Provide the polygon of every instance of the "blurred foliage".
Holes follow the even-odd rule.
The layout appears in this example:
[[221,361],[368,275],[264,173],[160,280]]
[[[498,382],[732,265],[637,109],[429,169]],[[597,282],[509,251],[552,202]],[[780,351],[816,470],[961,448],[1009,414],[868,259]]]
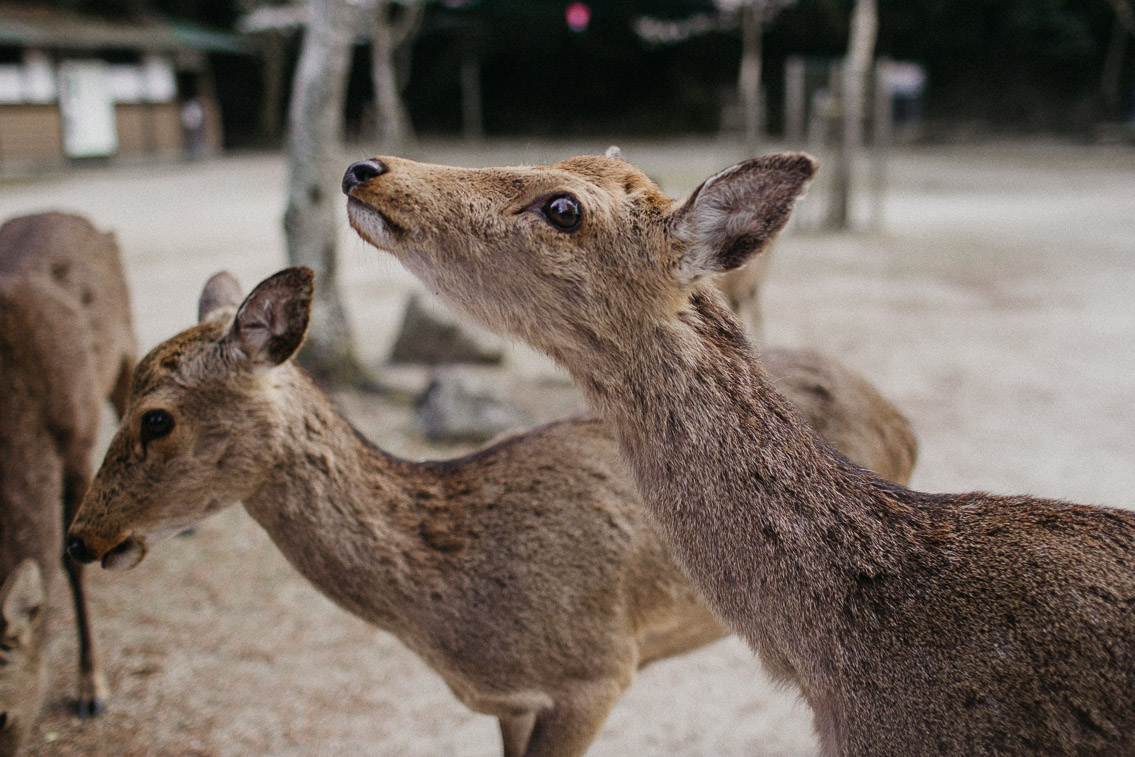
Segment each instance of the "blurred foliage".
[[413,115],[435,129],[457,130],[461,116],[452,103],[461,102],[457,74],[462,58],[473,55],[480,61],[486,132],[573,133],[609,130],[614,123],[628,131],[661,133],[683,129],[706,130],[716,128],[723,90],[730,90],[736,77],[739,40],[727,39],[698,38],[683,45],[651,48],[640,42],[630,23],[647,9],[653,14],[713,10],[709,2],[656,2],[593,3],[590,24],[584,33],[571,32],[564,18],[565,2],[509,0],[486,0],[454,12],[437,7],[428,19],[415,51],[407,97]]
[[116,20],[124,20],[155,15],[217,27],[229,27],[244,10],[245,0],[24,0],[28,4],[58,8],[67,11]]
[[[652,46],[637,38],[630,23],[641,14],[673,19],[714,11],[712,0],[589,0],[591,23],[581,34],[569,31],[563,13],[570,0],[433,0],[413,53],[406,99],[417,129],[423,133],[460,130],[460,65],[465,58],[480,61],[487,133],[631,132],[713,131],[720,126],[723,108],[733,100],[740,53],[739,33],[711,32],[674,45]],[[979,123],[1001,128],[1056,131],[1082,130],[1104,116],[1098,90],[1115,18],[1107,0],[880,0],[879,54],[923,64],[929,75],[925,114],[935,121]],[[783,61],[790,53],[832,59],[844,54],[852,0],[800,0],[778,15],[765,34],[764,55],[770,126],[778,129],[783,91]],[[117,18],[156,13],[215,26],[230,26],[241,13],[264,3],[259,0],[49,0],[42,3]],[[1135,107],[1135,45],[1128,45],[1121,74],[1125,113]],[[365,56],[352,84],[353,97],[367,98]]]
[[[931,82],[930,115],[942,118],[955,114],[987,117],[994,121],[1028,127],[1054,126],[1073,128],[1095,117],[1096,100],[1103,63],[1115,20],[1114,12],[1105,0],[939,0],[882,0],[880,7],[880,49],[893,57],[921,61],[927,68]],[[1129,88],[1132,81],[1132,56],[1128,54],[1127,79]]]
[[[459,100],[455,72],[461,56],[476,53],[482,61],[487,129],[491,132],[593,131],[616,128],[637,132],[714,129],[719,125],[722,108],[733,96],[740,50],[738,33],[712,32],[675,45],[653,47],[638,40],[630,29],[631,20],[642,13],[673,18],[712,10],[712,3],[673,1],[592,2],[592,25],[582,34],[571,33],[562,19],[566,0],[482,0],[456,8],[435,7],[416,49],[409,98],[412,111],[427,129],[457,130],[459,115],[451,105]],[[1097,91],[1115,16],[1106,0],[880,0],[879,55],[920,62],[930,75],[925,114],[933,120],[981,123],[996,127],[1062,131],[1086,128],[1101,115]],[[852,0],[800,0],[778,15],[765,34],[764,57],[770,126],[778,129],[783,98],[783,61],[790,54],[836,59],[845,53]],[[1135,72],[1135,55],[1127,54],[1124,73],[1129,99]]]

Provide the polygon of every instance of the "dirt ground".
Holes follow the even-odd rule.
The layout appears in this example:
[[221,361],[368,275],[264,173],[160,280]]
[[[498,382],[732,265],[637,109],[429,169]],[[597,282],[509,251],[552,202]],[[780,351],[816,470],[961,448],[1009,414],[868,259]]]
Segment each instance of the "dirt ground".
[[[912,421],[922,446],[913,485],[932,491],[984,489],[1128,506],[1135,483],[1135,152],[1123,147],[989,144],[977,147],[909,150],[889,157],[885,201],[857,209],[881,222],[874,230],[834,236],[794,226],[778,244],[764,301],[768,343],[813,347],[834,355],[868,376]],[[132,572],[89,574],[97,637],[114,694],[106,715],[84,723],[72,716],[75,647],[64,585],[55,586],[49,700],[29,755],[497,755],[499,742],[494,719],[466,711],[435,676],[394,638],[338,610],[295,574],[255,523],[237,506],[157,548]],[[284,160],[278,155],[252,155],[205,162],[90,169],[45,178],[0,181],[0,218],[52,208],[77,210],[119,235],[132,286],[139,338],[145,350],[193,322],[197,294],[206,277],[223,266],[250,286],[283,265]],[[807,755],[815,751],[808,711],[795,694],[768,683],[751,653],[734,639],[646,669],[614,711],[590,755]],[[395,264],[359,242],[341,218],[342,275],[357,339],[365,359],[380,367],[413,280]],[[710,142],[623,145],[626,154],[676,196],[740,156],[734,146]],[[408,407],[370,395],[338,394],[345,412],[375,441],[392,452],[412,457],[453,454],[424,444],[414,429]],[[511,348],[509,378],[538,421],[566,412],[579,402],[564,378],[545,362],[520,348]],[[545,162],[605,148],[606,144],[501,143],[476,151],[447,144],[423,145],[416,158],[483,165]],[[804,220],[822,215],[823,179],[799,210]]]

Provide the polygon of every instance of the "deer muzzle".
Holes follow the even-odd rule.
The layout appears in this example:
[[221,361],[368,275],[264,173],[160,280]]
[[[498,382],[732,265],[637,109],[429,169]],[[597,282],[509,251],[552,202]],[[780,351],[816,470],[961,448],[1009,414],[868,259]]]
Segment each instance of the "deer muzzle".
[[110,549],[101,549],[79,535],[72,535],[68,540],[66,548],[67,555],[77,562],[85,564],[100,560],[103,568],[110,570],[123,570],[134,567],[144,558],[146,551],[145,543],[141,540],[133,537],[126,538]]

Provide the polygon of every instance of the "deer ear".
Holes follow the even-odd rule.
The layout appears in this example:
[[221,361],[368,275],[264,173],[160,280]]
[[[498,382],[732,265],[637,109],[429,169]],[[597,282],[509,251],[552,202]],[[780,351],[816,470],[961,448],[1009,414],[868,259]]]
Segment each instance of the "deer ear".
[[226,339],[241,360],[255,368],[269,368],[281,364],[295,353],[302,343],[309,323],[313,291],[314,272],[308,267],[298,266],[285,269],[264,280],[251,292],[238,309]]
[[219,316],[218,311],[227,308],[235,308],[241,303],[243,290],[234,275],[227,271],[222,271],[213,275],[206,284],[199,299],[198,308],[198,315],[199,323],[203,323],[215,316]]
[[22,645],[29,642],[36,622],[41,616],[45,598],[42,576],[39,566],[33,559],[29,558],[19,563],[11,572],[0,588],[0,615],[3,621],[3,638],[12,640]]
[[748,160],[728,168],[709,178],[670,216],[670,230],[685,248],[678,262],[680,276],[686,281],[691,281],[702,275],[726,271],[739,267],[764,248],[786,224],[796,201],[817,170],[818,162],[810,156],[802,153],[782,153]]
[[605,152],[605,157],[626,162],[628,162],[620,147],[616,145],[610,145]]

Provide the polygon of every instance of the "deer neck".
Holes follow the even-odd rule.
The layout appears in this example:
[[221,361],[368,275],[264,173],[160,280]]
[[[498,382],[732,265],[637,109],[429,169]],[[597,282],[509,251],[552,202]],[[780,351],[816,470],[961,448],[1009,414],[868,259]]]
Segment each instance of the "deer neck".
[[344,608],[381,627],[397,632],[411,617],[417,583],[407,577],[416,569],[409,565],[422,560],[421,515],[414,501],[431,499],[421,493],[431,490],[431,482],[415,475],[416,467],[373,448],[334,408],[328,399],[300,371],[292,369],[282,382],[283,390],[277,402],[279,429],[270,441],[272,461],[268,474],[244,504],[247,511],[259,523],[293,566],[323,593]]
[[861,470],[833,451],[776,390],[753,354],[739,326],[716,295],[698,291],[678,318],[641,333],[629,349],[594,350],[569,368],[576,374],[592,405],[613,423],[623,452],[643,494],[645,509],[711,605],[764,655],[806,679],[799,667],[809,658],[808,645],[828,645],[835,630],[824,627],[860,576],[875,576],[895,568],[915,515],[900,500],[902,489]]

